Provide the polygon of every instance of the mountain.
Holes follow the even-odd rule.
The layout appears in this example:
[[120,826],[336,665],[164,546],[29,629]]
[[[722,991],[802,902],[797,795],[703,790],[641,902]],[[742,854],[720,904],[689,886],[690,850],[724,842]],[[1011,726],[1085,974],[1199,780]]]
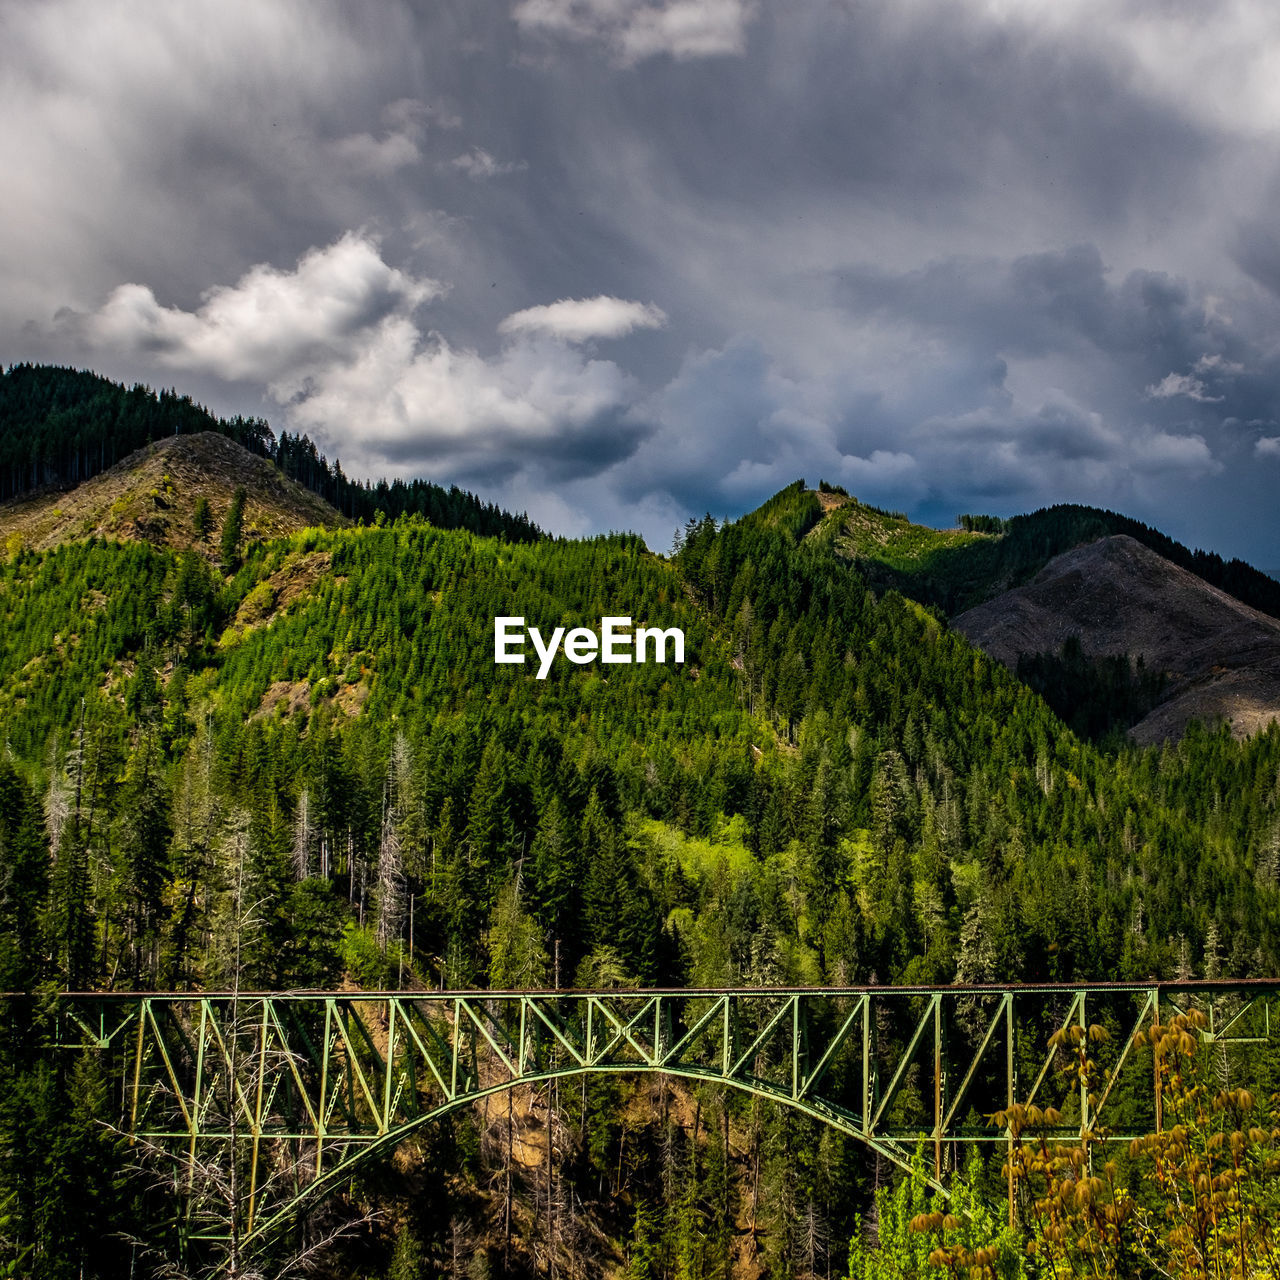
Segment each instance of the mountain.
[[197,533],[193,521],[199,499],[208,502],[212,529],[221,529],[236,489],[245,489],[244,528],[247,537],[262,540],[283,537],[309,526],[334,527],[349,523],[325,501],[284,475],[272,461],[252,453],[227,436],[206,432],[168,436],[137,451],[67,493],[43,491],[0,503],[0,545],[16,535],[26,547],[42,551],[75,539],[98,537],[141,541],[174,549],[195,548],[211,560],[217,553],[217,538]]
[[1010,519],[964,516],[958,529],[940,530],[912,523],[905,515],[870,506],[829,485],[812,492],[796,484],[747,517],[845,561],[877,592],[893,591],[949,614],[955,628],[1037,690],[1080,735],[1095,739],[1126,730],[1143,744],[1178,737],[1192,719],[1229,722],[1237,736],[1257,732],[1280,713],[1280,681],[1274,637],[1280,633],[1280,597],[1275,580],[1242,562],[1191,550],[1137,521],[1093,508],[1061,506]]
[[1136,742],[1149,743],[1180,736],[1191,719],[1228,721],[1237,737],[1257,732],[1280,714],[1280,623],[1200,579],[1125,535],[1113,535],[1054,557],[1031,583],[1004,593],[953,618],[953,625],[983,650],[1014,670],[1031,655],[1058,655],[1072,638],[1084,659],[1127,657],[1147,674],[1165,678],[1153,692],[1153,706],[1130,730]]
[[447,489],[425,480],[358,482],[346,477],[337,458],[331,463],[308,437],[281,432],[278,438],[263,418],[219,417],[174,390],[155,392],[139,383],[129,388],[86,370],[21,363],[0,370],[0,501],[50,490],[68,490],[100,473],[138,449],[171,436],[214,432],[273,462],[289,477],[353,520],[393,519],[399,515],[418,514],[442,528],[459,528],[520,541],[533,541],[545,535],[526,515],[507,512],[452,485]]
[[[912,565],[1001,545],[1005,532],[932,532],[828,490],[793,485],[738,522],[690,521],[672,558],[651,554],[633,534],[573,540],[484,536],[406,512],[372,525],[330,521],[246,539],[225,567],[188,549],[174,444],[140,456],[110,480],[113,495],[172,518],[173,541],[92,537],[105,509],[87,485],[55,546],[10,543],[0,558],[0,990],[290,988],[823,985],[1133,978],[1189,972],[1246,976],[1280,972],[1280,729],[1240,739],[1196,726],[1164,749],[1094,747],[1001,663],[973,647],[931,602],[869,585],[854,564]],[[624,1078],[522,1095],[509,1134],[475,1110],[447,1117],[361,1181],[357,1193],[387,1210],[344,1273],[412,1275],[389,1224],[441,1273],[460,1252],[524,1275],[545,1263],[547,1187],[568,1207],[557,1234],[560,1273],[597,1275],[642,1247],[693,1260],[713,1231],[720,1257],[740,1249],[742,1275],[793,1276],[798,1204],[829,1234],[837,1274],[873,1176],[859,1153],[806,1118],[716,1089],[659,1092]],[[26,1242],[46,1224],[92,1236],[83,1205],[143,1228],[173,1215],[161,1192],[127,1201],[116,1155],[95,1145],[112,1103],[93,1079],[53,1079],[37,1059],[46,1027],[0,1027],[0,1205],[23,1188],[9,1233]],[[516,616],[541,629],[597,627],[607,614],[685,633],[685,660],[607,665],[557,658],[548,669],[495,663],[494,618]],[[78,1157],[66,1187],[46,1188],[34,1132]],[[271,461],[228,453],[228,476],[199,475],[222,495]],[[556,1157],[527,1178],[511,1151],[549,1138]],[[176,493],[168,512],[145,507],[166,473]],[[1018,1045],[1019,1069],[1033,1079],[1043,1047]],[[900,1086],[927,1108],[926,1080],[914,1074]]]
[[1280,618],[1280,582],[1238,559],[1224,560],[1216,554],[1188,548],[1147,525],[1111,511],[1066,504],[1007,519],[963,516],[960,529],[941,531],[913,524],[899,513],[886,512],[841,495],[838,502],[828,497],[825,513],[818,492],[810,498],[815,516],[811,537],[825,541],[832,549],[852,562],[876,589],[896,589],[953,616],[1033,579],[1056,555],[1103,538],[1121,535],[1141,543],[1161,557],[1263,613]]

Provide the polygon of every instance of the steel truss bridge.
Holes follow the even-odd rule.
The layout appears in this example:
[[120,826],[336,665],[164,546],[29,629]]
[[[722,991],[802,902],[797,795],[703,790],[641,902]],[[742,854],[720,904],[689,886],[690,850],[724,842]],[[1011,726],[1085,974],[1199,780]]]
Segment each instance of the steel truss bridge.
[[[1059,1108],[1063,1139],[1088,1131],[1119,1141],[1161,1125],[1160,1084],[1151,1049],[1133,1046],[1137,1031],[1196,1007],[1209,1018],[1202,1033],[1223,1074],[1257,1089],[1280,1086],[1269,1078],[1272,1007],[1280,992],[1277,982],[816,989],[198,993],[62,994],[56,1001],[56,1046],[99,1054],[119,1109],[118,1126],[134,1146],[163,1157],[180,1205],[178,1229],[184,1242],[235,1239],[245,1247],[288,1226],[305,1206],[446,1113],[501,1091],[570,1076],[645,1072],[728,1086],[786,1105],[857,1140],[886,1160],[908,1169],[923,1144],[929,1180],[938,1188],[959,1144],[1009,1142],[989,1117],[1017,1101]],[[1067,1052],[1045,1047],[1056,1029],[1104,1027],[1108,1036],[1086,1041],[1102,1082],[1087,1093]]]

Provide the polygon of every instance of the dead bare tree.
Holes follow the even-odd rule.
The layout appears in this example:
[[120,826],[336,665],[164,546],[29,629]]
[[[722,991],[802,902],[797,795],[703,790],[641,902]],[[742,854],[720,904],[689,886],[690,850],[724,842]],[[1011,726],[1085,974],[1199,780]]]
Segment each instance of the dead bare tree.
[[[278,1240],[244,1239],[243,1231],[253,1207],[294,1199],[305,1166],[304,1152],[283,1139],[265,1139],[256,1131],[250,1144],[249,1187],[246,1192],[242,1162],[242,1116],[249,1098],[258,1097],[285,1071],[304,1068],[304,1060],[279,1043],[269,1046],[262,1023],[242,1016],[243,939],[248,931],[261,927],[266,898],[247,901],[250,838],[248,814],[231,814],[218,851],[223,873],[222,936],[214,939],[215,961],[230,980],[230,1011],[217,1028],[221,1066],[208,1091],[201,1122],[206,1132],[226,1135],[223,1140],[201,1147],[194,1139],[181,1151],[126,1134],[138,1155],[134,1169],[152,1190],[178,1199],[188,1227],[197,1220],[204,1238],[216,1238],[223,1247],[210,1248],[202,1258],[180,1245],[177,1258],[156,1242],[133,1241],[155,1277],[177,1280],[274,1280],[304,1272],[330,1253],[338,1240],[370,1225],[378,1215],[368,1210],[331,1225],[283,1248]],[[175,1116],[185,1110],[167,1086],[158,1089],[151,1105],[170,1106]]]

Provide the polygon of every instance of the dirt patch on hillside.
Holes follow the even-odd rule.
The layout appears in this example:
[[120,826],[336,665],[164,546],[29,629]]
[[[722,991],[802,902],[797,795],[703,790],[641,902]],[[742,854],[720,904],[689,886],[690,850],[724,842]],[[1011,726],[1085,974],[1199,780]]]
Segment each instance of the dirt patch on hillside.
[[306,710],[310,704],[310,684],[306,681],[276,681],[271,685],[263,696],[256,714],[261,717],[269,716],[278,711],[285,715],[293,715]]

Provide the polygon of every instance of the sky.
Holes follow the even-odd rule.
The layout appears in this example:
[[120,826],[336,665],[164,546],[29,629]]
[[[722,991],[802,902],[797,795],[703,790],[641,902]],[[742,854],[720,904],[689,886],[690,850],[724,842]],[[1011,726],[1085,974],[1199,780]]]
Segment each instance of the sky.
[[0,0],[0,363],[47,360],[189,393],[218,413],[262,414],[276,430],[304,431],[351,476],[420,476],[473,489],[565,535],[634,528],[660,551],[690,515],[736,516],[802,475],[943,527],[963,511],[1007,515],[1066,500],[1120,509],[1194,545],[1280,567],[1280,131],[1280,9],[1270,0],[383,0],[336,4],[320,0]]

